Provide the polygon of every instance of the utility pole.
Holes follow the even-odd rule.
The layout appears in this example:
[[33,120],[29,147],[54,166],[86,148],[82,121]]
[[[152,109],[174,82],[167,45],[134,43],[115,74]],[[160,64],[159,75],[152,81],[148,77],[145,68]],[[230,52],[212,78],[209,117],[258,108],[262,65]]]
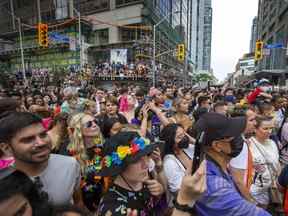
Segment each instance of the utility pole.
[[189,55],[188,50],[184,53],[186,53],[185,59],[184,74],[184,86],[185,88],[187,84],[187,80],[189,76],[188,71],[188,59]]
[[25,85],[27,84],[26,75],[25,69],[24,56],[23,48],[22,33],[21,26],[21,22],[20,18],[17,18],[18,24],[19,35],[20,41],[20,49],[21,55],[22,71],[23,77]]
[[79,44],[80,60],[80,72],[82,69],[82,65],[83,67],[82,60],[83,60],[82,53],[82,39],[81,24],[81,15],[79,11],[78,11],[74,8],[75,13],[77,14],[78,18],[79,32],[78,31],[79,37]]
[[37,0],[37,4],[38,18],[38,23],[41,23],[42,21],[41,15],[41,11],[40,0]]
[[155,87],[156,87],[156,61],[155,63],[156,59],[156,25],[153,25],[153,57],[152,64],[153,76],[152,74],[153,78],[152,76],[153,81],[152,86]]
[[17,29],[16,28],[15,22],[15,18],[14,9],[13,0],[10,0],[10,6],[12,18],[12,22],[13,30]]

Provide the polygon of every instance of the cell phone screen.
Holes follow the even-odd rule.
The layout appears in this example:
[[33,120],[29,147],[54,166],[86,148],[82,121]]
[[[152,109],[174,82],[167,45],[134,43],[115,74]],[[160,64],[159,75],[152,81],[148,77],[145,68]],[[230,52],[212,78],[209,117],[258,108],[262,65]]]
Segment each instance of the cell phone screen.
[[203,142],[204,132],[201,132],[197,137],[195,145],[193,161],[192,170],[192,175],[194,174],[199,167],[204,158],[204,154],[205,156],[203,149]]

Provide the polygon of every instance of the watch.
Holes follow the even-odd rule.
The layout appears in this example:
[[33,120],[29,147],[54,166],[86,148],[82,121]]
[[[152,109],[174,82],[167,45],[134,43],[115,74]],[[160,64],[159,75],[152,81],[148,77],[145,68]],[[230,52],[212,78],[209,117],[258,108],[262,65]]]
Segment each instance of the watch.
[[183,205],[178,203],[177,198],[173,200],[173,202],[175,209],[185,212],[189,212],[189,213],[193,212],[193,209],[195,202],[192,203],[188,205],[187,204]]

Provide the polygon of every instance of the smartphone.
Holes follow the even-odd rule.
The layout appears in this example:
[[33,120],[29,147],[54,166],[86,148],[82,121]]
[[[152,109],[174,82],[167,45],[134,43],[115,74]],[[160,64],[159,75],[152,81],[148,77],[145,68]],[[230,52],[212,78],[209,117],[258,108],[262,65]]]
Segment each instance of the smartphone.
[[204,132],[202,132],[197,136],[195,145],[193,161],[192,170],[192,175],[196,172],[199,167],[205,156],[205,154],[203,150],[203,144]]

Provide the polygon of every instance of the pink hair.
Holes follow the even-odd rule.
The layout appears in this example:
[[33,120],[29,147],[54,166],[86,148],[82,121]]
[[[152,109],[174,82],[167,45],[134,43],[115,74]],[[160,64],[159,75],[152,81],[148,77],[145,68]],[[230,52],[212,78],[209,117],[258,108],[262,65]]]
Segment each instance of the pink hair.
[[121,96],[120,100],[119,107],[120,112],[127,112],[129,109],[128,103],[128,99],[127,96]]

